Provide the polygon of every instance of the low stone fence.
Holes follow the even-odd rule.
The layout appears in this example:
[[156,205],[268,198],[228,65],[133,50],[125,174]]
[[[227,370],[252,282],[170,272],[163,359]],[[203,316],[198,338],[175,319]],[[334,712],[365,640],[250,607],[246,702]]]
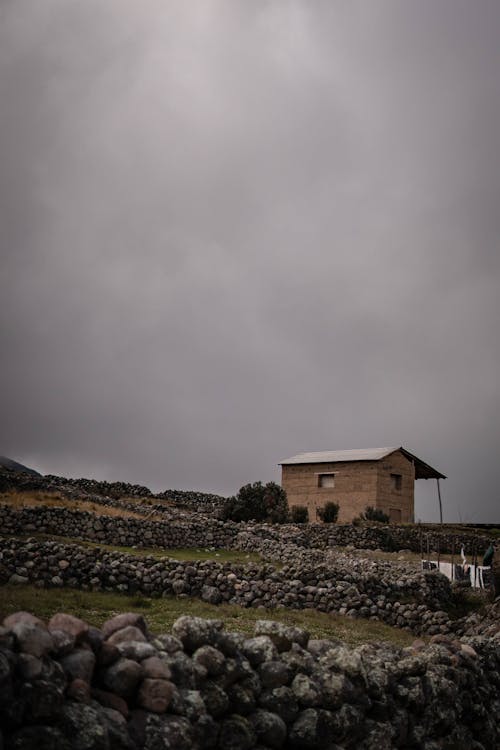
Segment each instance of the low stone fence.
[[405,650],[381,643],[351,649],[338,642],[311,639],[305,631],[264,620],[257,622],[254,637],[224,631],[220,621],[181,616],[168,634],[152,635],[141,615],[126,612],[106,622],[99,630],[68,614],[55,614],[47,624],[25,612],[7,616],[0,631],[0,745],[7,750],[140,750],[202,750],[206,749],[237,750],[295,748],[325,750],[390,750],[394,748],[473,750],[500,747],[500,726],[498,722],[500,654],[499,645],[479,636],[460,642],[442,637],[429,645],[418,642]]
[[[117,545],[172,548],[177,547],[199,547],[238,548],[244,539],[244,549],[259,551],[263,547],[262,541],[273,543],[276,551],[290,543],[306,548],[324,549],[350,546],[363,549],[379,549],[389,551],[408,549],[419,552],[423,541],[425,554],[429,540],[429,550],[439,549],[442,554],[454,548],[458,558],[461,543],[465,543],[469,563],[473,543],[481,555],[490,542],[488,537],[471,536],[468,530],[461,536],[449,532],[425,531],[417,526],[378,526],[357,527],[350,525],[279,525],[225,522],[209,516],[197,515],[184,515],[177,510],[170,511],[159,505],[146,509],[128,503],[129,508],[148,514],[153,510],[161,511],[165,519],[161,521],[121,517],[99,516],[93,513],[61,507],[43,507],[14,509],[0,503],[0,528],[4,534],[16,534],[33,531],[68,536]],[[120,501],[110,500],[110,504],[120,506]],[[271,549],[273,545],[268,543],[267,548]]]
[[444,609],[450,603],[451,589],[449,581],[441,574],[421,572],[412,566],[362,560],[353,560],[346,556],[339,556],[325,563],[319,564],[310,559],[309,551],[299,549],[292,563],[279,568],[269,564],[216,562],[211,560],[187,562],[166,558],[162,560],[56,542],[24,541],[13,539],[4,541],[0,554],[0,583],[32,584],[42,587],[66,587],[109,591],[158,597],[167,596],[197,597],[212,604],[228,603],[246,607],[308,609],[357,617],[378,619],[388,624],[407,629],[417,634],[450,633],[456,628]]
[[57,535],[122,546],[133,546],[166,548],[187,547],[215,547],[231,549],[239,528],[237,524],[223,522],[208,518],[196,521],[192,520],[171,522],[170,520],[156,521],[126,517],[100,516],[90,512],[59,507],[27,507],[17,510],[5,505],[0,505],[0,528],[3,534],[17,534],[34,532]]

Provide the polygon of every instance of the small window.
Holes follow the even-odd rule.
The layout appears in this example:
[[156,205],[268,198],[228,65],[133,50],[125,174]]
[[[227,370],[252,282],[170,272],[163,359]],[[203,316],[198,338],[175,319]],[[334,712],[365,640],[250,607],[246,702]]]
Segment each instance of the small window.
[[402,476],[398,474],[392,474],[390,475],[391,481],[391,489],[393,490],[400,491],[402,487]]
[[333,488],[335,485],[335,474],[318,474],[318,487]]

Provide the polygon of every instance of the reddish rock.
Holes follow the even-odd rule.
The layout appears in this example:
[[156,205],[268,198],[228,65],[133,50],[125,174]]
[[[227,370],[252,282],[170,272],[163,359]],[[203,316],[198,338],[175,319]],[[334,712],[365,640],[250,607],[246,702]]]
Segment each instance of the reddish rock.
[[474,648],[468,644],[462,643],[461,646],[460,653],[474,659],[477,659],[478,655]]
[[116,631],[106,639],[107,644],[116,645],[132,641],[137,642],[146,642],[146,638],[143,632],[135,626],[130,625]]
[[70,634],[74,637],[76,642],[83,640],[88,633],[89,627],[84,621],[72,615],[63,613],[57,613],[49,620],[48,627],[49,631],[58,630],[63,631]]
[[30,613],[25,611],[18,611],[20,612],[13,613],[5,618],[3,622],[4,627],[11,630],[13,626],[22,623],[45,626],[42,620]]
[[97,657],[97,662],[99,666],[109,666],[120,658],[120,651],[115,645],[104,642],[99,650]]
[[412,644],[411,648],[415,651],[420,651],[426,647],[426,643],[422,640],[420,639],[416,639]]
[[174,686],[170,681],[161,679],[153,679],[147,678],[142,683],[137,696],[137,705],[152,712],[161,713],[165,712],[171,701],[173,694]]
[[147,633],[147,627],[143,616],[137,613],[124,613],[117,615],[104,623],[101,630],[105,638],[107,638],[113,633],[126,627],[131,626],[137,627],[140,630],[145,634]]
[[144,670],[144,674],[146,678],[157,679],[165,679],[167,680],[171,678],[171,671],[166,662],[158,657],[157,656],[153,656],[142,661],[141,664]]
[[125,700],[116,694],[96,688],[91,689],[91,696],[104,707],[118,711],[123,716],[127,718],[129,714],[128,706]]
[[50,634],[44,626],[28,621],[21,620],[10,626],[11,631],[16,637],[20,651],[30,654],[36,657],[41,657],[54,650],[54,643]]
[[81,679],[77,678],[72,680],[67,689],[67,696],[79,702],[84,703],[88,703],[90,700],[90,687],[89,683]]

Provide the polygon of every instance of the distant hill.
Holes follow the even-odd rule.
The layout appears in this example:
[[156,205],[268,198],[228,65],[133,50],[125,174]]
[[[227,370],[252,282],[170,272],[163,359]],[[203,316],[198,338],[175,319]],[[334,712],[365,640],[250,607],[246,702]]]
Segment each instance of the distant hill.
[[34,476],[41,476],[41,474],[33,469],[30,468],[7,457],[0,456],[0,466],[10,471],[21,473],[25,473]]

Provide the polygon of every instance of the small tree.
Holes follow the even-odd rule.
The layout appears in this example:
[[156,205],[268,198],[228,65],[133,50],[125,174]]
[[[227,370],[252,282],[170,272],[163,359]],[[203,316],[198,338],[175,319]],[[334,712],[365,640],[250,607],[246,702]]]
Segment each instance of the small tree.
[[309,513],[307,507],[302,505],[292,506],[290,513],[292,522],[297,524],[308,523],[309,519]]
[[274,482],[269,482],[264,486],[260,481],[241,487],[237,495],[228,499],[224,505],[221,518],[238,522],[252,520],[264,522],[279,523],[285,523],[288,519],[288,505],[285,491]]
[[337,521],[339,510],[339,505],[332,501],[327,501],[323,507],[318,508],[317,512],[319,519],[325,523],[334,523]]
[[383,523],[388,523],[390,520],[389,516],[382,510],[371,506],[367,506],[364,513],[362,516],[365,520],[378,522]]

